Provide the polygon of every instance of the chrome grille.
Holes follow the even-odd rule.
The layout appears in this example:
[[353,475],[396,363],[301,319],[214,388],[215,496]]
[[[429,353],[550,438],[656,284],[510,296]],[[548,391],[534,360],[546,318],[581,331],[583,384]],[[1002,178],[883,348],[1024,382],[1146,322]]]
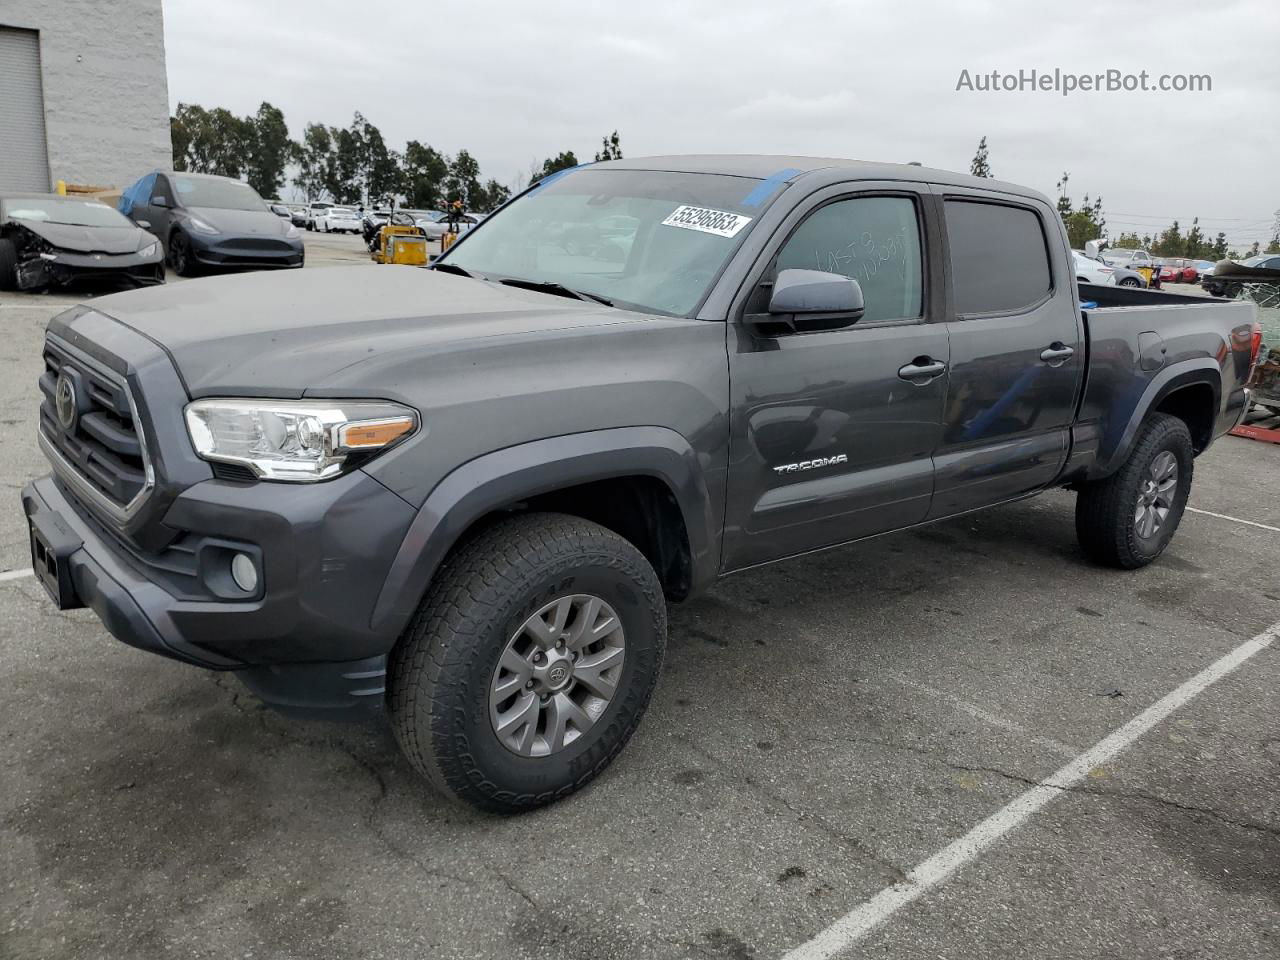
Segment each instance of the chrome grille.
[[46,368],[38,380],[41,393],[40,426],[42,444],[61,476],[77,485],[81,493],[118,520],[128,517],[141,503],[151,486],[152,476],[143,438],[138,429],[135,408],[125,380],[52,336],[46,339],[43,357]]

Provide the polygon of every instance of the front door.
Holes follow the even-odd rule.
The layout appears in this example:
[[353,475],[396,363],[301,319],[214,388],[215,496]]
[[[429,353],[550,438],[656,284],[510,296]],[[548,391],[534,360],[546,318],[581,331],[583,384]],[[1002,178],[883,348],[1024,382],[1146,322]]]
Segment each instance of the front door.
[[1061,231],[1051,208],[1030,200],[991,201],[989,196],[950,194],[943,200],[950,264],[950,372],[942,443],[935,453],[936,487],[930,517],[938,518],[999,503],[1043,488],[1058,475],[1069,451],[1069,437],[1086,357],[1081,318],[1076,304],[1074,276]]
[[[932,452],[940,439],[948,356],[947,332],[943,322],[938,237],[925,186],[852,184],[826,189],[795,210],[762,257],[743,311],[728,326],[731,385],[730,454],[723,567],[736,569],[914,524],[927,516],[933,488]],[[866,310],[863,318],[845,328],[811,333],[772,332],[752,320],[765,316],[774,276],[786,268],[817,269],[853,277],[862,288]]]
[[[152,222],[151,232],[164,240],[167,250],[172,220],[172,213],[176,200],[176,195],[167,177],[163,175],[157,175],[151,191],[152,195],[150,199],[150,215]],[[157,204],[156,200],[162,201]]]

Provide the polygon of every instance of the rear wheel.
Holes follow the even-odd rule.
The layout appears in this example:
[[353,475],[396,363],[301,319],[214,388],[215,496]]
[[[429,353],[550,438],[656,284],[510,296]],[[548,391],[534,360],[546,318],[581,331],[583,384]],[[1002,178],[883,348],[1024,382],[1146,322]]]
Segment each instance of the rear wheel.
[[1158,557],[1168,545],[1181,520],[1190,491],[1195,453],[1188,428],[1182,420],[1165,414],[1154,414],[1142,425],[1129,457],[1119,471],[1106,479],[1086,485],[1079,493],[1076,510],[1077,537],[1086,554],[1096,562],[1125,569],[1141,568]]
[[609,764],[636,730],[656,683],[665,645],[665,606],[657,576],[643,555],[629,542],[605,528],[578,518],[553,514],[528,514],[499,521],[456,552],[442,569],[389,660],[388,705],[395,734],[410,763],[447,795],[491,811],[512,813],[549,803],[583,787]]
[[17,258],[16,249],[12,241],[6,238],[0,238],[0,290],[13,290],[17,288]]

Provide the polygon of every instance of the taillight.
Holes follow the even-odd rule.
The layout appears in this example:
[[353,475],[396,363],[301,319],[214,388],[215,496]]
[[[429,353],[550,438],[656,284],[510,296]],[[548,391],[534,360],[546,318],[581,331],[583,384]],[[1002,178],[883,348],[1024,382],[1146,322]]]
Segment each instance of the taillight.
[[1251,370],[1256,367],[1260,359],[1263,336],[1260,322],[1256,321],[1252,324],[1251,352],[1250,365]]

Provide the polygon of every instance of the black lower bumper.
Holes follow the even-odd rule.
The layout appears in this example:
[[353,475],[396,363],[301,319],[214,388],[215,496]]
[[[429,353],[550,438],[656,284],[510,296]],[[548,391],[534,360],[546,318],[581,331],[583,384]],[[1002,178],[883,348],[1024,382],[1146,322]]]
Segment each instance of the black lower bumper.
[[113,636],[131,646],[201,666],[224,670],[244,665],[236,660],[195,646],[186,640],[167,615],[172,598],[117,555],[75,511],[50,476],[26,485],[21,496],[31,531],[33,570],[60,609],[91,608]]
[[[135,647],[205,668],[236,671],[246,685],[269,704],[293,711],[356,714],[381,705],[386,656],[396,637],[378,635],[367,626],[382,578],[367,556],[382,535],[397,543],[411,516],[408,506],[371,479],[357,472],[330,485],[316,485],[301,493],[274,483],[239,487],[213,482],[195,486],[169,509],[168,518],[191,520],[188,529],[211,527],[223,536],[254,537],[254,547],[262,553],[265,589],[257,600],[233,601],[181,593],[84,515],[52,475],[24,486],[22,502],[31,530],[33,569],[61,608],[90,607],[114,637]],[[340,560],[333,537],[346,541],[350,563]]]
[[193,233],[191,237],[191,256],[199,263],[209,266],[254,268],[259,269],[301,267],[305,261],[305,249],[301,241],[276,243],[268,242],[254,244],[220,238],[205,238]]

